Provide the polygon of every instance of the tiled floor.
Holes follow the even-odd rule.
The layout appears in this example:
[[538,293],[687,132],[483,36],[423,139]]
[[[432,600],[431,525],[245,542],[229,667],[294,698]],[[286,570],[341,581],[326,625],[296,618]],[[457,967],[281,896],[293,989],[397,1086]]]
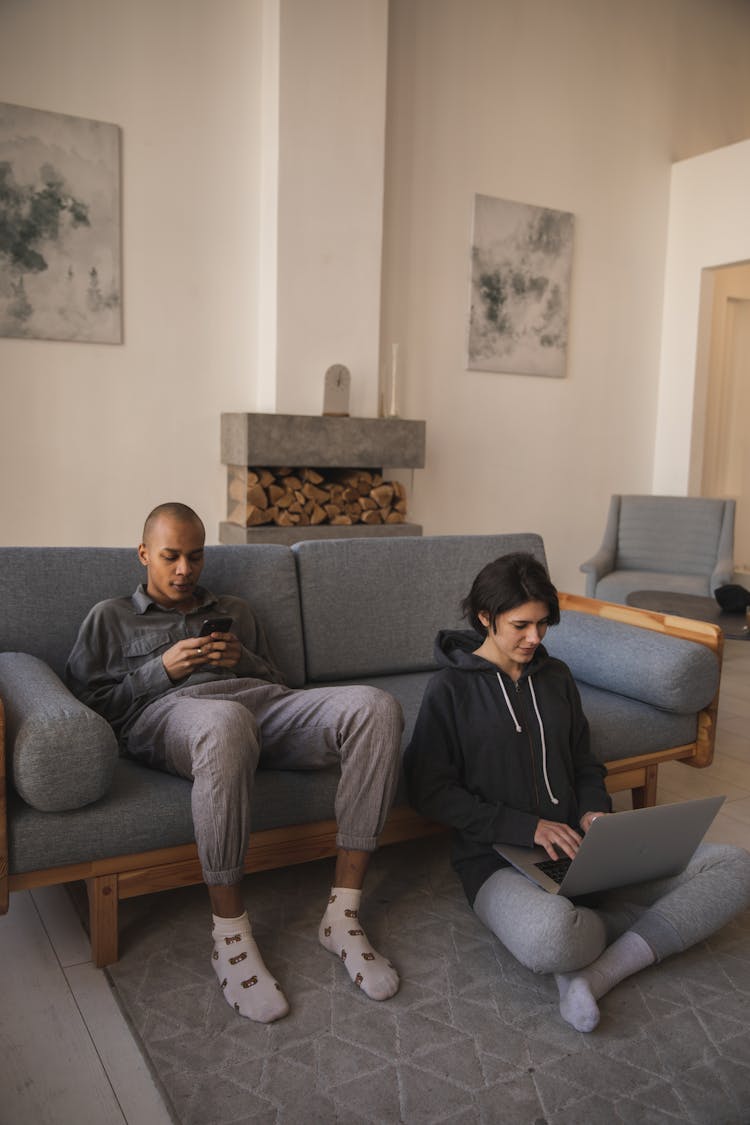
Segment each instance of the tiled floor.
[[[165,1125],[171,1120],[110,991],[105,975],[90,964],[88,943],[65,891],[59,887],[12,895],[9,914],[0,919],[0,1125]],[[715,761],[708,770],[694,770],[675,762],[660,770],[659,800],[664,802],[718,793],[728,797],[707,838],[750,847],[750,643],[739,641],[726,644]]]

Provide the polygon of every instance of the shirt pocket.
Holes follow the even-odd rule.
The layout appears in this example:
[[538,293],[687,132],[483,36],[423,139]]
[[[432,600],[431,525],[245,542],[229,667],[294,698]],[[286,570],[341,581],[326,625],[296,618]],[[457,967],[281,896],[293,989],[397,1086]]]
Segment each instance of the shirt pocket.
[[165,651],[180,639],[179,629],[171,628],[167,630],[145,630],[124,642],[122,648],[123,656],[129,668],[137,668]]

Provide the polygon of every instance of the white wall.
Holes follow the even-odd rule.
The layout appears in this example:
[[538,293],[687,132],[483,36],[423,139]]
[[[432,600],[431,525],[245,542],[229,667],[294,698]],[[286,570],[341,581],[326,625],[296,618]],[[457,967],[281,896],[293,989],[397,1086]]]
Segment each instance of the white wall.
[[745,141],[675,164],[672,171],[668,246],[666,264],[661,377],[654,468],[653,492],[688,494],[691,475],[691,462],[700,463],[703,445],[707,370],[696,382],[698,330],[702,269],[750,259],[750,209],[748,205],[750,178],[750,141]]
[[226,472],[219,462],[219,412],[254,408],[259,184],[260,0],[5,0],[0,7],[0,101],[118,123],[122,127],[124,306],[124,345],[117,346],[0,339],[0,541],[12,544],[130,544],[137,541],[146,511],[164,499],[181,499],[201,511],[214,541],[225,510]]
[[[710,138],[718,145],[746,125],[750,74],[738,45],[750,35],[748,6],[630,0],[628,5],[585,0],[395,0],[391,7],[383,346],[396,339],[402,347],[402,414],[427,419],[428,464],[425,473],[416,473],[412,512],[428,533],[538,530],[544,537],[553,576],[563,589],[583,590],[578,564],[598,548],[611,492],[652,492],[664,267],[672,154]],[[465,354],[472,202],[475,192],[570,211],[576,215],[568,373],[564,380],[466,371]],[[711,85],[710,105],[691,100],[689,117],[680,100],[702,39],[708,53],[699,72]]]
[[[554,576],[562,588],[583,589],[577,563],[597,547],[611,491],[651,491],[671,159],[748,136],[750,6],[738,0],[628,0],[392,0],[389,21],[390,64],[381,353],[399,341],[403,416],[427,418],[429,469],[416,472],[411,515],[432,532],[535,529],[545,536]],[[225,512],[225,472],[219,461],[219,412],[256,408],[262,151],[261,70],[263,0],[4,0],[0,6],[0,100],[114,122],[123,129],[123,191],[125,342],[122,347],[0,339],[0,542],[131,544],[147,508],[165,498],[184,499],[202,511],[212,539]],[[577,215],[569,367],[565,380],[466,372],[464,364],[472,196],[475,191],[572,211]],[[708,96],[687,96],[695,73]],[[333,176],[345,152],[326,156]]]
[[282,0],[280,27],[279,139],[277,285],[277,343],[274,409],[280,413],[321,414],[324,374],[330,365],[340,362],[351,369],[351,414],[371,417],[377,414],[387,52],[388,0]]

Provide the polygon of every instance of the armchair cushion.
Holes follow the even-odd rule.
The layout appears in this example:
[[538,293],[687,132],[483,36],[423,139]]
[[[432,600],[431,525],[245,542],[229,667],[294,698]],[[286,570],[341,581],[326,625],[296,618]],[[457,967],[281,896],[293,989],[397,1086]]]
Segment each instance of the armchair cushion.
[[105,720],[75,699],[58,677],[40,658],[24,653],[7,652],[0,654],[0,695],[4,700],[11,781],[23,801],[40,811],[55,812],[80,808],[97,800],[109,791],[118,757],[118,748],[113,730]]

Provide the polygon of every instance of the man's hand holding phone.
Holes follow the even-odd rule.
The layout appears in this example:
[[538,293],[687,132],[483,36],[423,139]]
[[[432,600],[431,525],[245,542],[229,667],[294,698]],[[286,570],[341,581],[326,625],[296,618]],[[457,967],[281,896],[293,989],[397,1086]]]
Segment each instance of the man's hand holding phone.
[[240,642],[236,636],[230,632],[234,620],[230,617],[219,617],[204,620],[198,637],[187,638],[176,643],[162,655],[162,661],[169,677],[174,683],[184,679],[198,668],[204,665],[227,668],[233,668],[239,663],[242,650]]

